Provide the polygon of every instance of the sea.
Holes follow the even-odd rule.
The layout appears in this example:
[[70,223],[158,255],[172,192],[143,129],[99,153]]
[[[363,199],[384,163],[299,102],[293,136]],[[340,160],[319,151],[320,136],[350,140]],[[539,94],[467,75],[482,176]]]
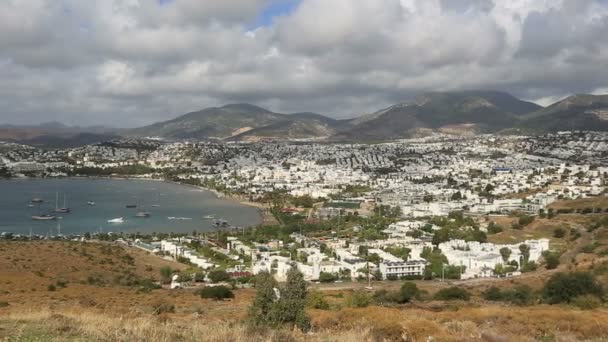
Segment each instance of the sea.
[[[170,232],[181,233],[202,232],[214,230],[214,219],[204,218],[209,215],[225,220],[231,226],[244,227],[260,224],[262,218],[257,208],[246,206],[231,200],[219,198],[213,192],[186,185],[167,182],[126,179],[64,178],[60,179],[30,179],[0,180],[0,232],[47,235],[91,233],[95,232],[136,233]],[[49,213],[58,216],[58,220],[46,221],[33,221],[31,216]],[[70,208],[70,213],[52,213],[56,207],[64,207]],[[137,213],[142,211],[151,214],[148,218],[135,217]],[[107,221],[123,217],[123,223],[109,223]],[[40,198],[44,202],[37,204],[30,202],[35,198]],[[126,205],[136,205],[138,208],[127,208]]]

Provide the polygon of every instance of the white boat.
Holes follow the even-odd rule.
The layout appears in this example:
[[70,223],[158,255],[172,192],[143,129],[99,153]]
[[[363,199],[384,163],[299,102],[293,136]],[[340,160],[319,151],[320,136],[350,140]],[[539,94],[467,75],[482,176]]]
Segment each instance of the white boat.
[[57,218],[56,216],[49,214],[44,214],[40,215],[34,215],[32,216],[32,220],[45,221],[52,220],[56,220]]
[[93,201],[88,201],[87,204],[91,206],[95,206],[97,204]]
[[213,215],[207,215],[202,217],[205,219],[215,219],[215,216]]
[[168,217],[168,220],[192,220],[192,218],[182,217]]
[[135,217],[142,218],[146,218],[150,217],[150,213],[146,212],[139,212],[135,214]]
[[109,223],[124,223],[124,219],[125,218],[122,217],[113,219],[106,221]]

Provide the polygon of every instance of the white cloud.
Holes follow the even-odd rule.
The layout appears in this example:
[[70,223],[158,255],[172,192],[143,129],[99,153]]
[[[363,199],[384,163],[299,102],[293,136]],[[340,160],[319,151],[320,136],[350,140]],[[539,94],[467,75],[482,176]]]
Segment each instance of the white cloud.
[[596,92],[608,89],[608,9],[600,0],[465,0],[457,2],[444,0],[303,0],[290,14],[277,17],[269,27],[252,28],[266,6],[277,0],[172,0],[161,6],[157,0],[98,0],[94,1],[4,0],[0,7],[0,122],[29,122],[61,120],[79,124],[117,122],[123,125],[136,125],[227,102],[251,102],[283,111],[313,111],[344,116],[370,111],[407,99],[418,92],[467,88],[507,90],[516,95],[546,103],[570,93]]

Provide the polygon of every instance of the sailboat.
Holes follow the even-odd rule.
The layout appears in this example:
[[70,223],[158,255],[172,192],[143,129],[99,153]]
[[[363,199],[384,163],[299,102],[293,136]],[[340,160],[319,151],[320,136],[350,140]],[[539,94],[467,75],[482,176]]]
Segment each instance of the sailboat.
[[51,214],[40,214],[40,203],[42,202],[37,202],[38,204],[38,215],[33,215],[31,216],[32,220],[43,221],[56,220],[57,218],[57,217]]
[[54,212],[59,213],[68,213],[72,210],[66,206],[66,196],[64,192],[64,200],[63,207],[59,208],[58,205],[58,198],[59,196],[57,192],[56,195],[56,207],[54,211]]

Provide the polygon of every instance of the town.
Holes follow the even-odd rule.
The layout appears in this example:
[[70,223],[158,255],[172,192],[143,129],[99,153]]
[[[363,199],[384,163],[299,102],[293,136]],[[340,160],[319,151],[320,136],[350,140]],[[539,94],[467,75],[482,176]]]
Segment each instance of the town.
[[[518,231],[536,219],[573,212],[549,207],[555,201],[604,197],[608,169],[608,133],[576,131],[533,136],[488,135],[452,136],[443,134],[376,144],[297,142],[256,142],[168,141],[156,138],[118,140],[76,148],[44,149],[9,143],[0,143],[0,175],[7,177],[123,177],[164,180],[190,184],[212,190],[218,194],[257,204],[267,218],[262,226],[254,227],[220,227],[215,231],[154,236],[141,236],[106,233],[104,237],[206,270],[221,269],[233,277],[242,277],[268,270],[279,281],[284,280],[289,269],[295,266],[309,282],[330,282],[411,279],[470,279],[492,277],[511,277],[535,270],[542,264],[549,268],[560,251],[547,237],[522,236],[518,241],[492,241],[492,235],[508,230]],[[575,212],[581,214],[603,212],[603,207],[584,207]],[[4,232],[0,237],[6,239],[26,239],[23,235]],[[61,238],[82,239],[98,238],[98,233]]]

